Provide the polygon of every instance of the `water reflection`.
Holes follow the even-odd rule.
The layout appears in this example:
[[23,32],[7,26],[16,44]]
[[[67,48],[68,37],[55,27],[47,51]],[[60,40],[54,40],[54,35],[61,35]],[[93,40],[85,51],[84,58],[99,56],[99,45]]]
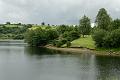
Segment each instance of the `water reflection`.
[[97,68],[99,69],[98,72],[98,79],[103,80],[120,80],[120,58],[118,57],[113,57],[107,56],[109,57],[103,56],[102,57],[98,57],[96,58]]
[[[72,65],[74,65],[73,70],[73,72],[71,73],[74,77],[74,78],[75,80],[115,80],[113,79],[118,80],[120,79],[120,61],[119,63],[120,58],[118,57],[114,57],[108,56],[110,57],[104,56],[97,56],[89,54],[86,54],[72,55],[69,54],[71,53],[66,53],[70,55],[67,55],[66,56],[65,52],[56,51],[47,49],[41,49],[41,51],[39,47],[38,52],[36,52],[36,49],[34,50],[31,49],[32,51],[32,55],[37,55],[35,54],[39,55],[38,54],[43,56],[47,56],[46,57],[42,57],[43,62],[47,57],[47,60],[48,60],[52,57],[55,61],[50,62],[48,61],[46,61],[48,64],[51,63],[55,62],[55,63],[53,64],[59,65],[57,64],[56,63],[58,63],[60,64],[60,62],[56,62],[56,58],[58,59],[59,58],[60,60],[64,60],[63,63],[66,63],[61,66],[63,67],[63,65],[67,65],[69,67],[62,72],[64,72]],[[59,55],[59,56],[55,54],[62,54],[60,53],[64,53],[64,55]],[[72,71],[72,69],[71,69],[68,71],[70,75],[70,71]],[[74,61],[70,63],[69,62],[69,61]],[[50,69],[50,65],[48,65],[49,67]],[[54,72],[55,67],[53,70]],[[29,49],[27,50],[28,52],[29,50]],[[73,77],[70,77],[72,78],[73,78]],[[73,80],[71,79],[69,79],[71,80]],[[53,56],[50,56],[51,55]]]
[[72,54],[69,52],[65,52],[54,50],[49,49],[45,48],[40,47],[42,48],[38,47],[25,47],[25,53],[28,53],[28,55],[39,55],[37,56],[44,55],[54,55],[61,54],[59,55],[63,54],[62,55],[68,54]]
[[[76,55],[72,55],[68,54],[60,55],[60,52],[58,51],[51,50],[51,51],[48,49],[39,48],[37,53],[34,49],[28,48],[29,49],[31,49],[31,52],[32,56],[31,54],[32,58],[34,55],[39,55],[37,54],[41,55],[39,63],[41,68],[39,69],[41,73],[40,76],[40,80],[57,80],[55,79],[60,80],[96,80],[96,75],[95,60],[95,56],[93,55],[86,54]],[[66,52],[61,52],[64,53]],[[26,50],[28,51],[30,50]],[[50,54],[51,53],[53,54]]]
[[47,49],[45,48],[39,48],[23,46],[19,45],[21,46],[8,45],[10,46],[0,46],[0,80],[120,80],[120,58],[118,57],[114,57],[98,56],[92,55],[88,53],[89,54],[85,54],[73,55],[74,54],[59,51]]

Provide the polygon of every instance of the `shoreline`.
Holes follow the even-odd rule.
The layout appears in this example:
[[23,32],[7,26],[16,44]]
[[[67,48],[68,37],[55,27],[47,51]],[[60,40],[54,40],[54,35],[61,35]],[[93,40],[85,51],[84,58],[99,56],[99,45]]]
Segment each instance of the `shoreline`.
[[45,48],[56,50],[60,51],[69,52],[73,54],[80,54],[85,53],[92,54],[98,56],[116,56],[120,57],[120,52],[113,52],[105,51],[101,51],[93,50],[85,48],[60,48],[49,46],[45,46]]

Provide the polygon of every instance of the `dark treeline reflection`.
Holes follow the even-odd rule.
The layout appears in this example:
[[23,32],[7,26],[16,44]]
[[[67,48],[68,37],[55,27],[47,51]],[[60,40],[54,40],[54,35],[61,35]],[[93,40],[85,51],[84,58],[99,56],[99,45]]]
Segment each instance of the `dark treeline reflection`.
[[11,45],[9,46],[0,46],[0,80],[120,80],[120,57],[116,57],[108,56],[110,57],[104,56],[97,56],[93,54],[88,53],[74,54],[74,55],[70,53],[59,51],[43,48],[36,47],[18,46]]
[[63,55],[70,54],[72,53],[60,51],[56,50],[53,50],[45,48],[39,47],[25,47],[25,53],[29,54],[30,55],[49,55],[62,54],[62,55],[65,54]]
[[96,66],[98,70],[98,77],[97,75],[98,79],[99,80],[120,80],[120,58],[118,57],[114,57],[110,56],[106,57],[108,56],[97,56],[96,59]]
[[[89,54],[85,54],[73,55],[70,53],[59,51],[49,49],[45,48],[31,47],[26,47],[25,49],[25,53],[28,55],[33,56],[35,55],[40,57],[40,58],[44,60],[44,59],[52,57],[52,59],[55,59],[52,63],[56,62],[56,59],[58,58],[63,61],[68,59],[69,58],[70,58],[68,62],[65,64],[67,64],[70,66],[77,66],[75,70],[76,72],[74,73],[77,75],[79,75],[79,79],[82,80],[84,79],[89,80],[120,80],[120,57],[104,56],[97,56]],[[68,64],[68,63],[69,61],[73,61],[73,63]],[[42,57],[45,55],[50,55],[46,57]],[[53,65],[56,65],[60,63],[58,61],[57,64],[56,63]],[[55,55],[59,55],[60,56],[55,56]],[[76,71],[77,69],[79,71]],[[75,59],[75,63],[74,61]],[[78,76],[77,77],[78,79]]]

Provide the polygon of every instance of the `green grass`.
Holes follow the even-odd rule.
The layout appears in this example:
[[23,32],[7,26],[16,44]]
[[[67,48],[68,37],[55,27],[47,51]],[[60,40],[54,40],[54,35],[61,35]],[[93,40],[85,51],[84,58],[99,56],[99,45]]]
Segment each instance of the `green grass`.
[[[42,27],[40,28],[45,29],[50,26],[45,26],[47,25],[43,26],[39,25],[36,26],[36,25],[28,29],[32,30]],[[53,26],[49,27],[52,29],[56,29],[57,28]]]
[[[87,36],[84,38],[82,37],[71,42],[71,47],[80,47],[92,49],[95,49],[96,45],[95,47],[95,42],[93,40],[91,36]],[[63,47],[67,46],[65,45],[67,44],[63,45]]]

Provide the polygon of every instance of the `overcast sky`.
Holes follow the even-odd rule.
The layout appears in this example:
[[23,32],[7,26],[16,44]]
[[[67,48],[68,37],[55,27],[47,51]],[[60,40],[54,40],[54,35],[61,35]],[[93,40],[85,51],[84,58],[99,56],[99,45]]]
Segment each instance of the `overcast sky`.
[[85,14],[86,15],[90,18],[91,18],[92,23],[93,22],[97,13],[100,8],[106,8],[108,12],[112,17],[113,18],[120,18],[120,0],[0,0],[0,23],[4,23],[8,21],[13,22],[30,23],[39,24],[44,21],[45,23],[54,24],[78,24],[79,19]]

